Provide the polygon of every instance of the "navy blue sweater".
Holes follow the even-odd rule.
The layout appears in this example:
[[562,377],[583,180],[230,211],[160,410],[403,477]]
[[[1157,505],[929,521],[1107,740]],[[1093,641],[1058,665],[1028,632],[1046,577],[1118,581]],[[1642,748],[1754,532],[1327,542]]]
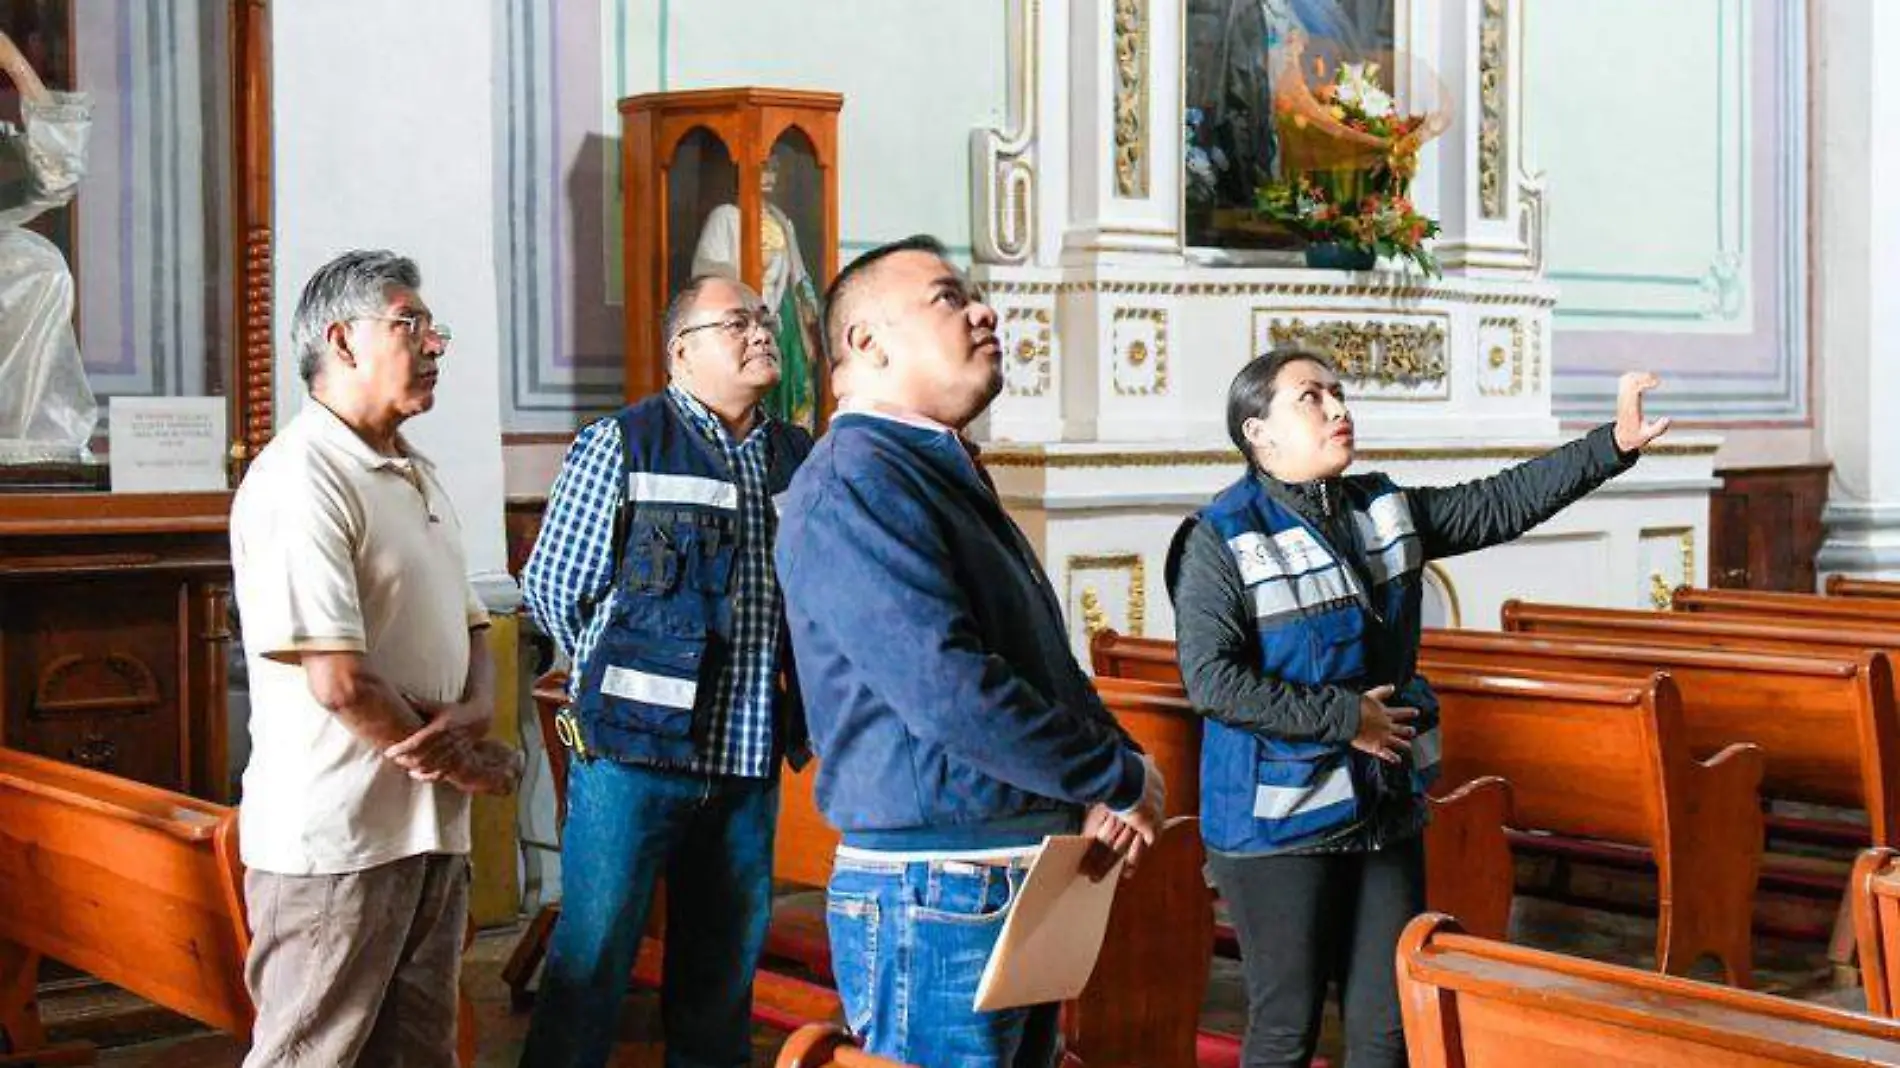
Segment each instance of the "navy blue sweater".
[[1142,762],[1074,659],[1056,598],[1029,544],[998,503],[955,436],[863,414],[838,415],[794,479],[782,504],[775,555],[818,769],[815,790],[819,808],[853,846],[891,850],[983,849],[1036,843],[1043,834],[1073,831],[1083,806],[1101,801],[1122,809],[1137,803],[1142,789]]

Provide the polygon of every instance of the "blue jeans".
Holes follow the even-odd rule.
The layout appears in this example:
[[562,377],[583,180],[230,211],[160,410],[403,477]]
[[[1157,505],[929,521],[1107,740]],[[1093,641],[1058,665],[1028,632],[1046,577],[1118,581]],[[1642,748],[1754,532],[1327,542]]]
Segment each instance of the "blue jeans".
[[981,975],[1028,869],[956,862],[885,862],[839,857],[828,887],[827,918],[834,974],[851,1031],[865,1040],[868,1052],[927,1068],[1053,1068],[1060,1052],[1058,1004],[980,1013],[972,1008]]
[[770,918],[773,842],[779,793],[777,781],[669,771],[597,759],[572,762],[562,845],[563,898],[521,1063],[524,1068],[598,1068],[606,1063],[618,1031],[618,1016],[646,922],[656,878],[663,873],[667,883],[667,937],[661,1003],[667,1068],[746,1068],[751,1064],[750,1017],[753,979]]

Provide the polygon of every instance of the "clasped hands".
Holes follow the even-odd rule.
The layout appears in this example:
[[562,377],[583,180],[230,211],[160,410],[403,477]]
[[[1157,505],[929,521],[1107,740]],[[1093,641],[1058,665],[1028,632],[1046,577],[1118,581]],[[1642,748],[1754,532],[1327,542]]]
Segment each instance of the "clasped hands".
[[513,792],[521,777],[526,760],[519,750],[485,737],[494,714],[491,701],[449,702],[432,701],[405,694],[405,698],[425,724],[404,740],[385,749],[384,756],[404,768],[413,779],[426,782],[445,781],[464,792],[501,795]]
[[1099,881],[1112,871],[1117,860],[1125,860],[1124,877],[1133,874],[1145,849],[1153,845],[1163,826],[1166,785],[1163,775],[1146,754],[1140,754],[1145,770],[1143,795],[1134,809],[1119,815],[1102,803],[1089,806],[1081,834],[1096,839],[1083,862],[1083,873]]

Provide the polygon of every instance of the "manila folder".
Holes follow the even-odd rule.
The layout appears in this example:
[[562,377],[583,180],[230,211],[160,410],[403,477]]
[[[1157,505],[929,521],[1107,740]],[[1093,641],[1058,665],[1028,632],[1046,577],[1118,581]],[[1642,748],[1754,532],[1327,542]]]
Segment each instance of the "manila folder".
[[1072,999],[1080,994],[1094,969],[1104,938],[1123,862],[1098,882],[1082,872],[1082,862],[1095,839],[1078,835],[1047,837],[1014,902],[980,980],[974,1007],[978,1011],[991,1011]]

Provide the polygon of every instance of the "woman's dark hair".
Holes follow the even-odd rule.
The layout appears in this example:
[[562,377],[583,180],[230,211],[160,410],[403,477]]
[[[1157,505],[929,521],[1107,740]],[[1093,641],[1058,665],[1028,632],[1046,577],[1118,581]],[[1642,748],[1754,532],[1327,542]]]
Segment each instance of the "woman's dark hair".
[[1312,362],[1336,374],[1336,370],[1330,359],[1312,350],[1294,346],[1282,346],[1251,359],[1236,375],[1230,386],[1226,409],[1226,421],[1230,439],[1250,465],[1254,462],[1252,452],[1242,430],[1243,425],[1249,418],[1265,419],[1275,390],[1278,374],[1289,363],[1304,361]]

